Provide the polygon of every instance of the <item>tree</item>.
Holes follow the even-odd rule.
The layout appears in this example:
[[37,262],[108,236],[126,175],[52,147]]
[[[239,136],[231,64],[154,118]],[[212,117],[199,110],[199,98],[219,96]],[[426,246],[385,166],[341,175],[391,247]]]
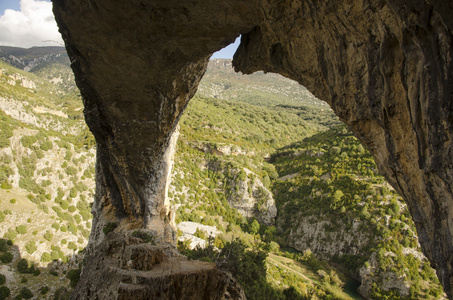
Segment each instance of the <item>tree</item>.
[[28,273],[28,262],[27,260],[23,258],[24,259],[19,260],[17,267],[17,270],[21,273]]
[[51,256],[48,252],[44,252],[41,257],[41,261],[44,262],[50,262],[51,260]]
[[331,208],[333,209],[337,209],[341,204],[341,200],[344,195],[342,191],[337,189],[333,195],[333,201],[330,205]]
[[246,179],[247,175],[247,173],[243,170],[241,170],[238,174],[238,178],[240,181],[244,181]]
[[0,259],[3,263],[7,263],[11,262],[13,258],[13,254],[9,252],[4,252],[4,253],[0,255]]
[[77,284],[80,278],[81,270],[79,269],[72,269],[70,270],[69,270],[66,277],[70,280],[70,284],[73,289]]
[[10,294],[10,290],[9,288],[5,286],[1,286],[0,289],[0,300],[2,300],[7,299]]
[[23,234],[27,233],[27,229],[26,225],[20,225],[16,227],[16,232],[19,234]]
[[297,291],[293,286],[290,286],[290,287],[284,290],[283,293],[285,295],[286,299],[290,300],[303,300],[308,299],[305,297],[300,295]]
[[251,234],[258,234],[260,229],[260,225],[256,219],[254,219],[251,224],[250,224],[248,229]]
[[44,237],[47,241],[51,241],[53,237],[53,234],[48,230],[44,233]]
[[342,198],[344,195],[344,193],[340,190],[336,190],[333,196],[335,202],[340,202]]
[[340,154],[341,150],[341,148],[339,147],[334,146],[336,147],[331,147],[331,148],[330,150],[333,155],[337,155]]
[[269,176],[270,176],[270,178],[274,180],[278,179],[279,175],[276,171],[272,171]]
[[196,232],[195,230],[194,236],[199,238],[202,239],[206,239],[207,237],[207,233],[199,228],[197,226]]
[[362,209],[361,212],[361,216],[365,219],[369,219],[371,215],[370,214],[368,211],[367,206],[366,204]]
[[32,254],[37,250],[37,247],[34,241],[32,241],[28,242],[25,246],[25,250],[26,248],[27,253]]
[[262,182],[265,187],[268,188],[269,188],[270,184],[270,177],[267,175],[266,174],[263,178]]
[[72,249],[71,250],[75,251],[77,248],[76,244],[72,241],[71,240],[68,244],[68,249]]
[[49,287],[47,286],[45,286],[41,288],[40,293],[42,295],[48,294],[46,293],[49,291]]
[[359,154],[363,154],[365,151],[364,146],[363,148],[362,144],[360,144],[357,146],[357,150]]
[[276,242],[272,241],[268,244],[268,248],[269,252],[278,253],[280,251],[280,247],[279,246]]
[[4,239],[0,239],[0,252],[6,252],[8,248],[7,247],[7,241]]
[[20,296],[25,299],[29,299],[33,297],[33,294],[28,288],[24,287],[23,287],[20,292]]

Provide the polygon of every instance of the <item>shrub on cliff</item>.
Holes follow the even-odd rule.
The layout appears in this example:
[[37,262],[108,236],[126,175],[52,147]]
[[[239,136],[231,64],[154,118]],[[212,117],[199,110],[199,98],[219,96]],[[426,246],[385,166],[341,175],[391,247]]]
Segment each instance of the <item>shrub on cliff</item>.
[[28,261],[26,259],[23,259],[19,260],[19,261],[17,265],[17,270],[21,273],[28,273],[29,271],[28,265]]
[[0,289],[0,300],[2,300],[7,299],[10,294],[10,290],[9,288],[5,286],[1,286]]
[[33,297],[33,293],[26,287],[23,287],[20,292],[19,296],[24,299],[29,299]]
[[111,232],[117,227],[117,223],[113,222],[110,222],[106,224],[103,228],[103,232],[106,236],[109,232]]
[[69,270],[66,277],[70,280],[70,284],[73,289],[77,284],[80,278],[81,270],[79,269],[72,269],[70,270]]

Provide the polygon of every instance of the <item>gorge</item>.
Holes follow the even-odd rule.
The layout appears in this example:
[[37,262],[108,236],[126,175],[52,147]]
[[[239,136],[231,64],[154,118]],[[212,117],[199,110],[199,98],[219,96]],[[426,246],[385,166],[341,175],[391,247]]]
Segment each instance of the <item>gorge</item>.
[[[95,297],[105,273],[117,278],[109,283],[110,295],[119,298],[126,285],[129,293],[144,297],[149,294],[144,285],[127,282],[125,272],[101,262],[109,261],[127,270],[130,258],[151,257],[152,264],[167,263],[177,268],[179,257],[166,247],[175,243],[175,234],[171,225],[173,214],[165,200],[172,147],[172,136],[181,115],[197,88],[211,54],[230,43],[242,33],[241,43],[233,61],[236,70],[248,74],[259,70],[278,73],[299,82],[319,98],[327,102],[374,156],[379,170],[406,201],[416,226],[423,251],[435,269],[447,295],[453,298],[453,229],[452,100],[452,23],[453,5],[440,1],[403,1],[399,0],[318,2],[312,1],[220,1],[216,3],[140,0],[119,4],[113,1],[54,0],[54,13],[71,60],[77,83],[84,100],[86,121],[97,140],[96,197],[93,212],[93,226],[88,248],[90,263],[72,298]],[[207,267],[201,276],[206,287],[223,286],[218,289],[207,288],[213,298],[241,298],[241,294],[235,290],[233,281]],[[142,247],[132,235],[138,230],[154,236],[159,247]],[[173,273],[166,277],[179,283],[179,294],[193,278],[185,280]],[[117,225],[112,233],[104,234],[107,224]],[[163,289],[168,293],[176,293],[170,289]]]

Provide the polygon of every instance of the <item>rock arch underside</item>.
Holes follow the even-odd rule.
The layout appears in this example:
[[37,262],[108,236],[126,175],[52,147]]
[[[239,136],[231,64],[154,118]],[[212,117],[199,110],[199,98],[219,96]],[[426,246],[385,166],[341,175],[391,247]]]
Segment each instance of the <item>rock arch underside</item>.
[[[77,82],[84,100],[86,120],[97,141],[97,168],[93,226],[88,248],[89,257],[80,282],[71,298],[138,299],[242,299],[244,295],[231,276],[218,270],[211,264],[186,261],[174,251],[175,234],[171,225],[172,213],[165,198],[174,142],[172,137],[179,119],[201,80],[211,54],[232,42],[242,33],[241,43],[232,61],[236,71],[248,74],[259,70],[278,73],[295,80],[306,87],[315,95],[328,103],[373,155],[380,171],[405,200],[415,223],[423,251],[431,262],[449,298],[453,299],[453,37],[453,3],[445,0],[349,0],[327,1],[299,0],[187,0],[132,0],[128,1],[98,0],[53,0],[54,13],[72,63]],[[154,237],[156,246],[141,243],[133,234],[138,228]],[[106,235],[103,230],[110,222],[118,227]],[[159,276],[151,272],[159,268]]]

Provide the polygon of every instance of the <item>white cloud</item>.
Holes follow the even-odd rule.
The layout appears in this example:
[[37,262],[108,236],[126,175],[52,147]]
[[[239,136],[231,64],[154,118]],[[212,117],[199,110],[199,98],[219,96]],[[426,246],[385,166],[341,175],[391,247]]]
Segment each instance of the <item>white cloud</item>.
[[55,21],[52,11],[52,6],[51,2],[34,0],[20,0],[20,11],[16,11],[9,9],[5,10],[4,14],[0,18],[0,45],[21,47],[44,46],[62,46],[63,42]]

